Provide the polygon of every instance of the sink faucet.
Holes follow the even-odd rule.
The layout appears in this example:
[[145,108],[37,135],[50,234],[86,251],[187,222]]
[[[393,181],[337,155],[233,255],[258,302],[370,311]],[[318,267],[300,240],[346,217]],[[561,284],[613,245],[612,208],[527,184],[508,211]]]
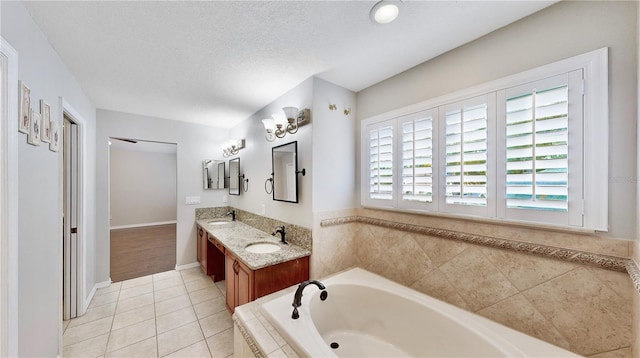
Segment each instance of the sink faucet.
[[285,226],[284,225],[276,227],[276,230],[271,234],[275,236],[278,233],[280,233],[281,237],[281,243],[286,244],[288,244],[285,239],[286,232],[285,231]]
[[324,284],[316,280],[308,280],[300,283],[296,291],[292,305],[294,308],[292,315],[292,319],[299,319],[298,307],[302,305],[301,301],[303,293],[304,288],[310,284],[316,285],[321,291],[320,297],[322,301],[326,300],[328,294],[326,290]]
[[231,210],[231,211],[225,214],[225,216],[231,215],[232,219],[232,221],[236,221],[236,212],[235,210]]

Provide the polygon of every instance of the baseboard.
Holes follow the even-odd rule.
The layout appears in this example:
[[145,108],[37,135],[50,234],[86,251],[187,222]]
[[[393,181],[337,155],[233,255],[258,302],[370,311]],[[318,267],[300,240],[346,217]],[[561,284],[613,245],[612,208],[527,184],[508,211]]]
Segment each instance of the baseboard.
[[109,281],[105,281],[94,284],[94,285],[84,303],[83,309],[81,314],[85,314],[87,310],[97,290],[97,289],[107,287],[112,283],[111,279],[107,280]]
[[136,228],[141,227],[155,226],[162,225],[175,224],[178,222],[175,220],[173,221],[154,222],[148,223],[135,224],[127,225],[112,226],[111,225],[110,230],[117,229]]
[[199,262],[195,262],[193,263],[192,263],[184,265],[177,265],[175,266],[175,270],[179,271],[193,268],[201,266]]

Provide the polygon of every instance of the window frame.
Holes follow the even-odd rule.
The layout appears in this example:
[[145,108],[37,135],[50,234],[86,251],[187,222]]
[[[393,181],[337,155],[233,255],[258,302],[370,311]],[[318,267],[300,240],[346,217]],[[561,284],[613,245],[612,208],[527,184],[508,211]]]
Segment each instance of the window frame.
[[[583,158],[575,158],[570,154],[571,160],[581,161],[582,168],[581,188],[576,185],[575,192],[581,191],[579,200],[570,201],[569,206],[570,217],[568,223],[551,222],[540,217],[546,215],[526,215],[517,218],[512,215],[504,215],[501,206],[506,204],[499,178],[487,178],[489,187],[491,181],[495,188],[492,196],[487,187],[489,198],[493,198],[494,203],[487,202],[488,212],[479,215],[468,210],[446,210],[443,205],[444,195],[444,178],[442,169],[436,176],[439,182],[438,205],[427,208],[422,206],[414,207],[403,206],[397,197],[402,195],[398,182],[402,180],[401,175],[394,171],[394,202],[381,206],[365,200],[367,191],[368,165],[365,161],[361,161],[361,184],[362,188],[361,205],[365,207],[382,207],[387,209],[448,216],[459,216],[525,224],[591,231],[608,231],[608,178],[609,174],[608,141],[608,47],[600,49],[458,91],[362,120],[361,125],[361,155],[364,160],[368,141],[366,127],[374,123],[385,121],[398,121],[400,117],[410,116],[426,110],[439,110],[439,117],[443,116],[441,107],[451,103],[468,100],[478,96],[494,94],[494,114],[487,117],[490,122],[493,118],[495,130],[489,130],[489,145],[499,146],[488,153],[487,164],[497,166],[505,150],[499,151],[500,145],[498,123],[504,123],[499,117],[499,109],[501,91],[565,73],[571,77],[581,75],[581,88],[569,95],[583,97],[582,113],[583,123],[581,137],[581,150],[572,150],[581,154]],[[435,155],[442,163],[443,142],[439,143],[439,155]],[[579,133],[570,131],[570,141],[575,141],[573,137]],[[439,119],[439,133],[442,133],[444,125]],[[488,172],[498,173],[499,169],[495,167]],[[539,211],[535,210],[519,209],[534,213]],[[397,161],[398,149],[394,149]],[[394,148],[399,148],[396,144],[394,138]],[[434,189],[434,202],[437,194]],[[398,126],[394,130],[397,134]],[[438,169],[444,164],[440,163]]]

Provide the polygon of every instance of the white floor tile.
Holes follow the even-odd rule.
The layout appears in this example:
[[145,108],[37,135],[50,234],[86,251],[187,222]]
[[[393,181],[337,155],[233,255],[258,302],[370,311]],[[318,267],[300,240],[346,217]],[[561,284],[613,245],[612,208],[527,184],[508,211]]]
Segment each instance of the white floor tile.
[[96,357],[104,355],[106,348],[109,335],[110,334],[106,333],[90,339],[89,339],[73,344],[64,346],[63,351],[63,357],[67,358],[72,357]]
[[206,342],[203,340],[201,341],[186,347],[165,357],[178,358],[211,358],[212,356],[210,352]]
[[122,284],[121,289],[131,288],[132,287],[138,286],[143,284],[152,283],[152,275],[149,275],[145,276],[128,280],[122,281]]
[[115,315],[112,327],[112,330],[117,330],[128,326],[134,324],[142,322],[151,319],[155,317],[154,306],[153,304],[150,304],[137,308]]
[[216,334],[210,337],[206,340],[211,352],[213,352],[214,357],[226,357],[234,353],[234,332],[233,328],[231,328]]
[[158,346],[159,356],[162,357],[169,354],[191,345],[204,339],[204,336],[197,321],[192,323],[158,335]]
[[227,311],[223,311],[207,317],[203,319],[199,320],[200,324],[202,328],[202,331],[207,338],[213,335],[221,332],[233,327],[233,322],[230,313]]
[[223,296],[218,288],[213,286],[207,288],[195,291],[189,292],[189,295],[192,303],[195,304],[215,298]]
[[69,345],[74,344],[100,335],[110,331],[113,318],[113,316],[107,317],[84,324],[73,327],[67,329],[63,335],[63,345]]
[[202,302],[194,305],[194,309],[199,320],[209,316],[222,311],[226,311],[226,301],[225,297],[219,297],[214,299]]
[[111,352],[107,353],[107,357],[113,357],[132,358],[130,357],[141,358],[146,357],[153,358],[157,358],[157,340],[155,336],[144,340],[130,345],[121,349]]
[[146,321],[145,321],[116,330],[112,331],[109,340],[107,348],[107,352],[112,352],[155,336],[156,334],[155,319],[151,319]]
[[82,316],[73,319],[69,321],[69,327],[74,327],[83,324],[91,322],[96,320],[114,315],[117,302],[112,303],[87,309],[86,313]]
[[124,288],[120,290],[120,294],[119,298],[120,300],[134,297],[144,294],[153,292],[153,285],[152,283],[148,283],[128,288]]
[[187,324],[193,322],[197,320],[193,307],[188,307],[183,309],[172,312],[165,315],[159,316],[156,318],[157,332],[158,334],[163,333]]
[[159,316],[188,307],[192,306],[191,300],[190,300],[188,295],[184,294],[184,295],[179,296],[166,300],[156,303],[155,306],[156,316]]

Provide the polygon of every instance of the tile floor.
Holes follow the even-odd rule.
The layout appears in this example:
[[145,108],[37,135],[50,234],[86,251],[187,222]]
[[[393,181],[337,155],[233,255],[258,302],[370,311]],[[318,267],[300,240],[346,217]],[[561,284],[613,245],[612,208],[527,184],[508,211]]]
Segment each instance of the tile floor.
[[97,291],[85,315],[68,321],[64,321],[63,352],[64,357],[227,357],[233,355],[233,323],[230,314],[225,307],[224,281],[214,284],[211,279],[202,274],[200,267],[181,271],[169,271],[116,283]]

